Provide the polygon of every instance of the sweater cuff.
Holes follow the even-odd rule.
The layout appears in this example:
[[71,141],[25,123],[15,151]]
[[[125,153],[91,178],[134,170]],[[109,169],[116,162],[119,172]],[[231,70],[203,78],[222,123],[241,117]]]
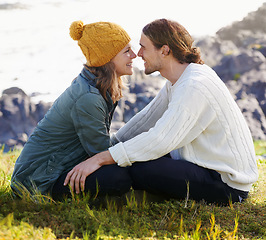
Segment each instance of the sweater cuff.
[[121,142],[113,146],[108,149],[111,155],[114,160],[120,167],[124,167],[131,166],[132,164],[129,159],[127,155],[122,142]]

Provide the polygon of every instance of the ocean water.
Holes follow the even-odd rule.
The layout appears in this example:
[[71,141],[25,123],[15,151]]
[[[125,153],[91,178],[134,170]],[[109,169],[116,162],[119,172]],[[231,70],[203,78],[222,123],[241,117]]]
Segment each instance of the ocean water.
[[86,20],[92,22],[99,20],[95,17],[91,16],[88,12],[89,3],[94,1],[61,0],[57,1],[26,0],[20,1],[16,0],[14,1],[0,1],[0,6],[5,6],[2,4],[10,4],[15,3],[19,8],[0,10],[0,93],[7,88],[15,86],[20,88],[25,91],[28,95],[34,96],[33,100],[37,102],[41,100],[46,101],[53,101],[69,86],[71,82],[80,72],[85,62],[85,58],[77,44],[77,42],[72,40],[69,35],[69,27],[72,22],[76,20]]
[[0,11],[0,43],[0,92],[5,89],[14,86],[19,87],[24,90],[27,94],[38,93],[34,100],[53,101],[70,83],[80,70],[84,61],[75,43],[68,37],[68,28],[70,20],[67,13],[73,7],[71,2],[62,4],[58,12],[59,5],[53,4],[51,2],[35,1],[13,1],[21,4],[24,8]]
[[[34,95],[33,100],[37,102],[41,100],[48,101],[54,101],[80,72],[86,60],[76,42],[71,39],[69,35],[69,27],[72,22],[76,20],[81,20],[85,23],[100,21],[112,21],[119,24],[128,31],[132,39],[132,46],[136,54],[139,48],[138,43],[142,27],[147,23],[159,17],[174,18],[182,17],[183,19],[188,18],[188,24],[184,24],[190,30],[189,23],[192,19],[194,31],[205,35],[213,32],[210,27],[210,23],[216,23],[223,18],[218,17],[219,12],[214,12],[208,9],[208,14],[205,13],[205,2],[214,3],[210,0],[205,0],[199,1],[193,0],[182,2],[183,5],[177,4],[177,0],[164,0],[167,5],[167,10],[165,11],[157,4],[151,0],[136,0],[128,3],[121,0],[11,0],[0,0],[0,96],[4,89],[15,86],[19,87],[29,95]],[[191,10],[191,15],[195,9],[202,16],[196,20],[191,18],[190,14],[186,14],[187,9],[193,1],[194,6]],[[134,66],[143,70],[143,62],[140,58],[134,59]],[[240,2],[237,13],[241,12],[241,7],[245,5],[242,0],[236,0],[234,2]],[[217,14],[215,21],[210,22],[210,18],[209,14]],[[200,3],[203,7],[200,12],[195,5]],[[3,9],[3,7],[12,7],[15,3],[18,8],[8,9]],[[207,25],[200,22],[206,17]],[[209,7],[213,6],[217,10],[216,4],[208,4]],[[227,9],[227,21],[229,21],[229,9]],[[259,6],[261,1],[257,1],[255,5]]]

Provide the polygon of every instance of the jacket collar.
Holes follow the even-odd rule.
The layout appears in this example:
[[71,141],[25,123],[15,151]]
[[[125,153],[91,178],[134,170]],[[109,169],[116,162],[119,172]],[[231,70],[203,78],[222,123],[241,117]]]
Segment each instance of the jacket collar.
[[[89,85],[93,86],[93,87],[97,88],[96,85],[96,76],[87,69],[85,68],[87,67],[84,67],[81,72],[81,76],[87,80]],[[108,107],[109,112],[113,112],[114,108],[116,107],[117,103],[114,104],[108,91],[107,90],[106,97],[107,95],[107,100],[105,99],[106,102]]]
[[90,85],[96,88],[96,80],[95,82],[96,76],[87,69],[84,67],[81,72],[81,76],[87,80],[89,84]]

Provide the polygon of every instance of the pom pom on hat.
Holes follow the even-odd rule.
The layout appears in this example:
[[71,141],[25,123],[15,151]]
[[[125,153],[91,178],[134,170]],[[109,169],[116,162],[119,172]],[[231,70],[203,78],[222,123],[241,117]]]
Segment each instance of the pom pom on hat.
[[84,26],[83,22],[81,21],[76,21],[72,23],[69,29],[70,31],[70,33],[69,33],[72,39],[74,40],[78,40],[82,37]]
[[87,65],[92,67],[96,67],[103,66],[117,55],[131,40],[129,36],[125,30],[120,26],[114,23],[108,22],[98,22],[84,25],[82,21],[76,21],[71,24],[70,29],[70,35],[73,40],[78,40],[78,44],[87,60]]

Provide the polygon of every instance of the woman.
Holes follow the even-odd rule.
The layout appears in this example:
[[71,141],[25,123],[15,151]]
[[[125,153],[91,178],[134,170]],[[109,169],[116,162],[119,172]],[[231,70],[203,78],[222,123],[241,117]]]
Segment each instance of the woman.
[[[86,58],[87,62],[80,74],[55,102],[42,120],[37,125],[16,162],[11,182],[12,189],[18,195],[23,194],[21,190],[26,188],[32,195],[39,193],[51,195],[55,200],[71,193],[69,187],[64,185],[64,181],[68,172],[76,165],[99,152],[106,150],[112,145],[110,140],[109,131],[112,116],[118,101],[122,96],[123,85],[120,76],[132,74],[132,61],[136,56],[129,43],[131,39],[123,28],[113,23],[107,22],[98,22],[85,25],[79,20],[70,25],[70,36],[76,40]],[[85,190],[91,194],[99,193],[101,195],[120,195],[129,190],[131,182],[126,169],[115,165],[110,165],[100,169],[86,179]]]

